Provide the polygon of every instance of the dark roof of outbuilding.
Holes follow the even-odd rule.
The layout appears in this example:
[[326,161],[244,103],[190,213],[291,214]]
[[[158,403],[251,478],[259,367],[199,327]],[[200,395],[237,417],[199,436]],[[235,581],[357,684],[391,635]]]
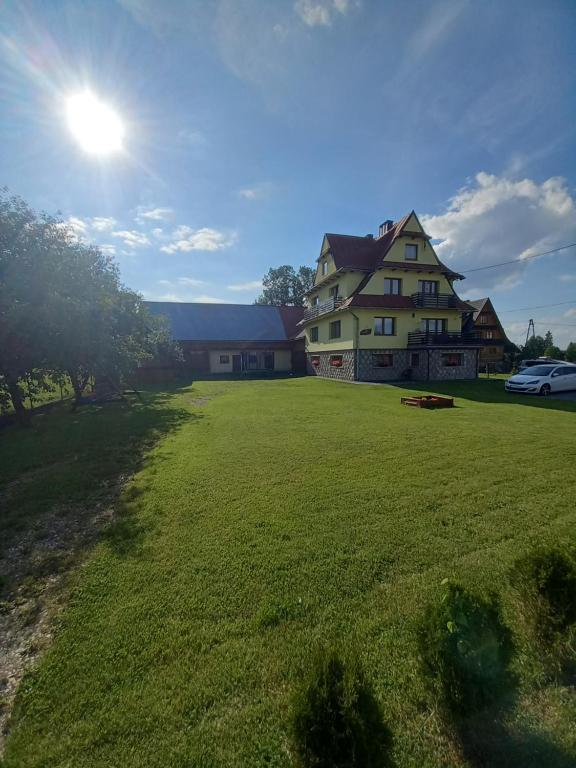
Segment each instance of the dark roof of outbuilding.
[[283,307],[263,305],[221,304],[146,301],[146,305],[153,314],[165,316],[169,322],[173,338],[178,341],[285,341],[295,336],[297,332],[296,325],[303,317],[303,307]]

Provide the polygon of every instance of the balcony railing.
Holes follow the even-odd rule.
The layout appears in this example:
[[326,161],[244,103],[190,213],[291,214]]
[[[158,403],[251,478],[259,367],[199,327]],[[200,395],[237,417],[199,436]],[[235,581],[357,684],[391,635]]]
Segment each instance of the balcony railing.
[[439,309],[450,308],[456,306],[456,296],[452,294],[436,293],[425,293],[419,292],[411,295],[411,299],[417,307],[426,308],[441,308]]
[[481,346],[482,344],[478,334],[474,332],[453,332],[451,331],[439,332],[416,331],[408,333],[408,346],[461,346],[466,345]]
[[342,297],[331,297],[330,299],[311,307],[304,309],[303,320],[310,320],[322,315],[333,311],[340,307],[344,300]]

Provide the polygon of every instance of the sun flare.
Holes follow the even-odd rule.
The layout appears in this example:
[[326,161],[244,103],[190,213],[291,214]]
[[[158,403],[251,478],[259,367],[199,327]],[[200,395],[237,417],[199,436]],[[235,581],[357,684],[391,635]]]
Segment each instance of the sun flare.
[[84,92],[67,97],[66,103],[66,113],[68,125],[72,134],[84,151],[97,155],[107,155],[120,151],[123,147],[123,142],[125,131],[121,118],[110,107],[90,92]]

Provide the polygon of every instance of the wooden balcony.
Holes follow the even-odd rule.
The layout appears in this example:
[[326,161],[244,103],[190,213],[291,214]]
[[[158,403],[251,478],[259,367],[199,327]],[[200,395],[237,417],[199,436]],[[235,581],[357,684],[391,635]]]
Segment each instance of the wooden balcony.
[[342,297],[331,297],[330,299],[314,306],[304,309],[303,320],[311,320],[319,316],[332,312],[341,306],[344,300]]
[[453,294],[435,293],[425,293],[419,292],[411,295],[411,298],[415,305],[420,308],[435,308],[442,309],[451,308],[456,306],[457,297]]
[[482,341],[476,332],[463,332],[447,331],[439,333],[420,331],[408,332],[408,347],[419,346],[427,347],[446,346],[458,347],[463,346],[482,346]]

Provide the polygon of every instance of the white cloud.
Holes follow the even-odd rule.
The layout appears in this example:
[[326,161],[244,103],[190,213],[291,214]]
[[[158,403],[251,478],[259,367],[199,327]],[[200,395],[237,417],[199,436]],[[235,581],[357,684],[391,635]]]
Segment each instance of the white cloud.
[[168,286],[180,285],[185,286],[197,287],[200,286],[207,285],[206,281],[201,280],[187,277],[179,277],[174,280],[162,279],[157,282],[161,285]]
[[102,252],[111,256],[116,254],[117,250],[115,245],[111,244],[99,244],[98,246]]
[[576,318],[576,308],[573,308],[568,310],[564,313],[564,317],[567,318]]
[[87,236],[88,232],[88,226],[86,222],[78,217],[71,216],[65,222],[70,228],[73,232],[78,238],[83,238]]
[[111,231],[115,227],[117,222],[114,218],[110,217],[95,217],[91,219],[90,224],[91,228],[99,232],[104,232]]
[[[439,257],[459,272],[530,255],[549,250],[576,240],[576,206],[563,178],[553,177],[540,184],[530,179],[515,181],[481,172],[452,198],[446,212],[440,215],[422,217],[423,226],[432,237],[442,242],[435,247]],[[492,290],[505,290],[521,283],[527,265],[520,261],[511,265],[470,274],[460,290],[469,297]]]
[[192,299],[193,302],[202,303],[225,303],[225,300],[220,298],[206,295],[202,295]]
[[229,234],[207,227],[195,229],[185,225],[180,225],[172,234],[170,243],[161,247],[161,251],[168,253],[198,251],[205,251],[214,252],[231,246],[235,241],[235,233]]
[[559,279],[563,282],[572,282],[576,281],[576,274],[563,274],[559,276]]
[[173,292],[158,294],[147,292],[146,295],[146,299],[154,301],[180,302],[193,303],[225,303],[225,300],[220,298],[206,295],[195,296],[180,292]]
[[340,15],[346,15],[350,8],[351,3],[347,0],[296,0],[294,7],[295,12],[306,25],[311,27],[318,26],[330,26],[334,18]]
[[131,247],[142,247],[150,245],[150,241],[144,233],[134,230],[121,230],[119,231],[112,231],[112,236],[122,239],[125,245]]
[[233,291],[248,291],[259,290],[262,288],[262,284],[261,280],[256,280],[243,283],[228,285],[226,289]]
[[262,182],[249,187],[243,188],[238,191],[239,196],[247,200],[259,200],[268,198],[275,190],[275,185],[271,182]]
[[171,208],[163,207],[148,208],[144,207],[139,207],[137,210],[136,220],[141,222],[146,220],[151,221],[160,221],[169,219],[173,215],[173,211]]

